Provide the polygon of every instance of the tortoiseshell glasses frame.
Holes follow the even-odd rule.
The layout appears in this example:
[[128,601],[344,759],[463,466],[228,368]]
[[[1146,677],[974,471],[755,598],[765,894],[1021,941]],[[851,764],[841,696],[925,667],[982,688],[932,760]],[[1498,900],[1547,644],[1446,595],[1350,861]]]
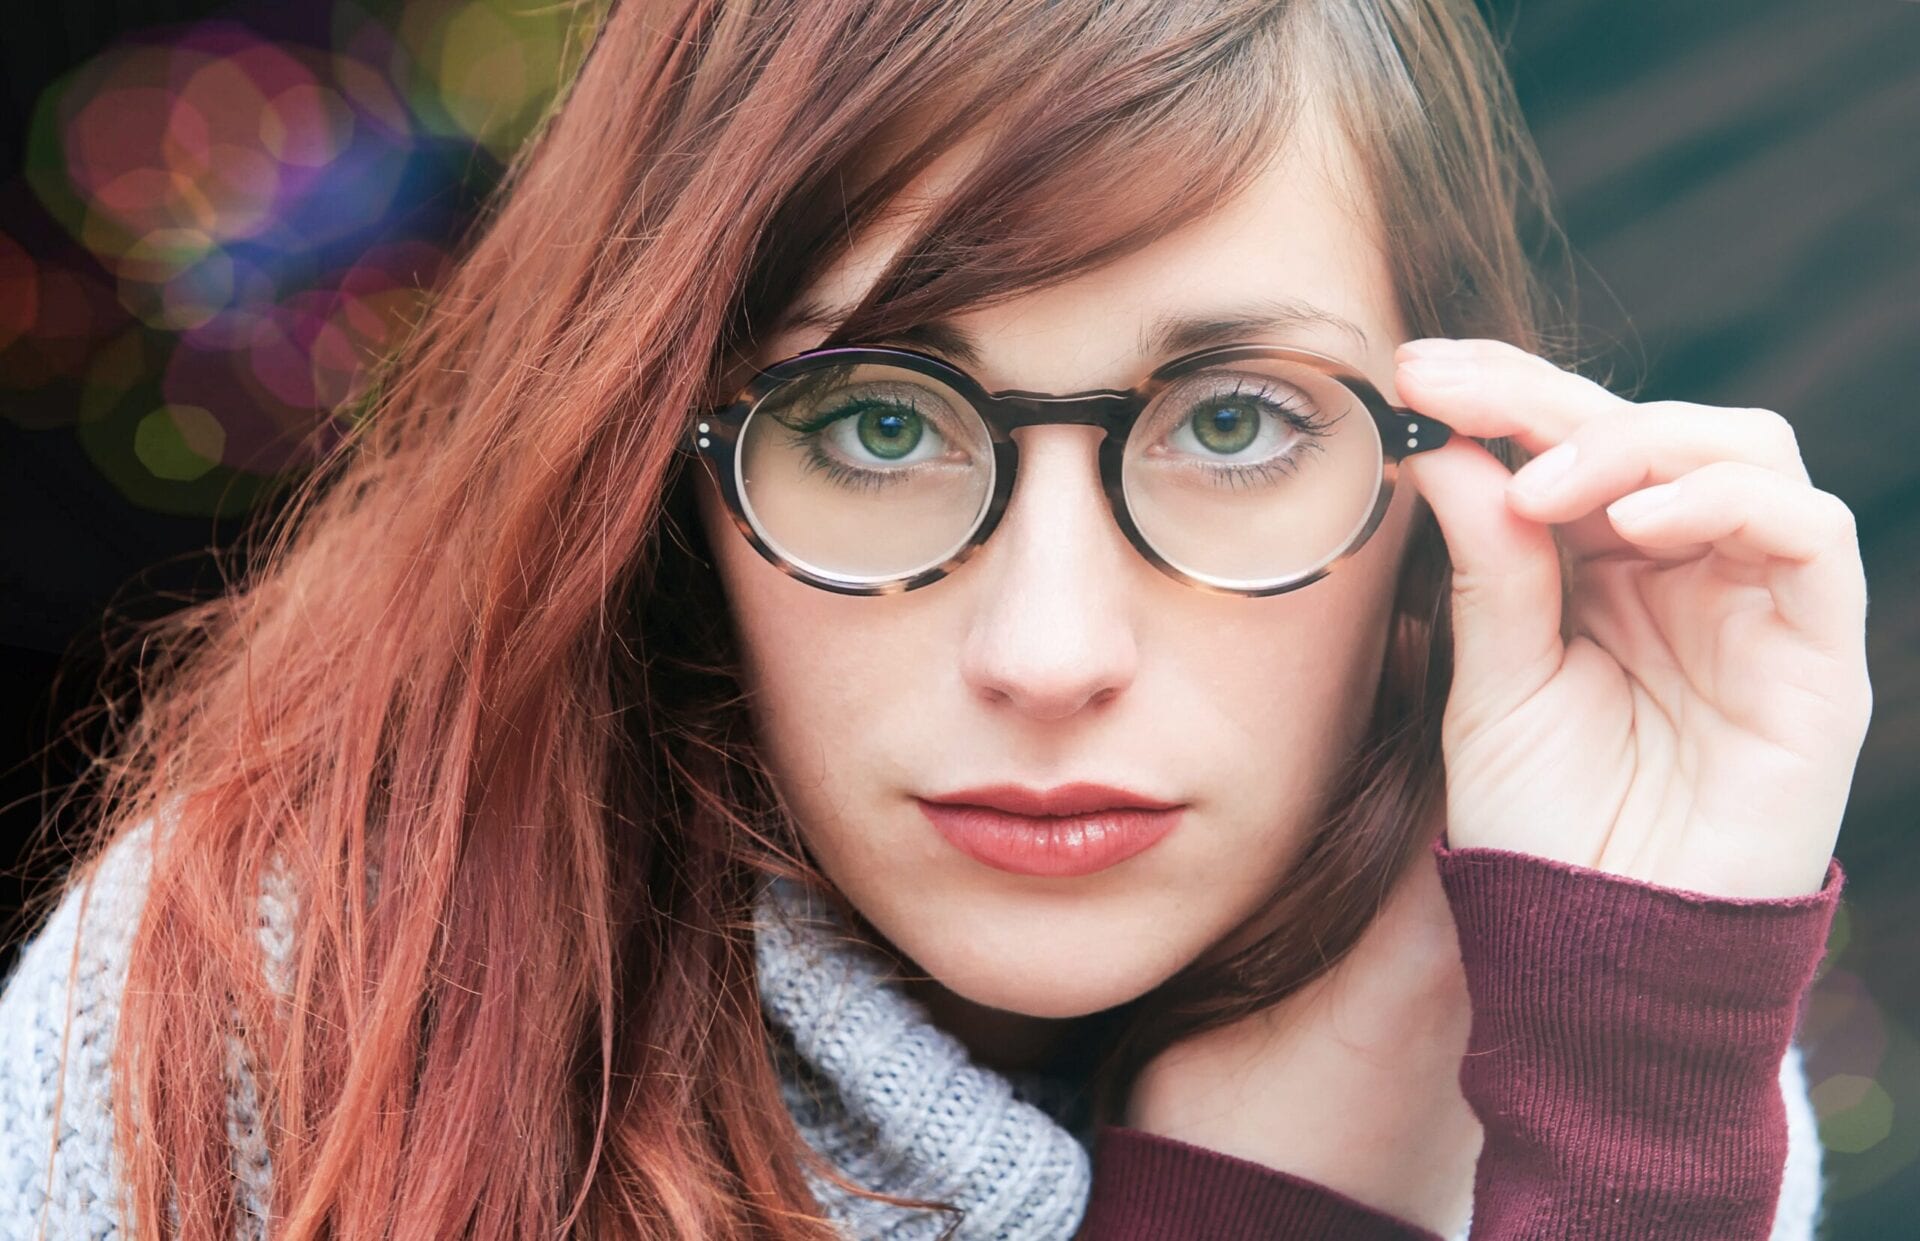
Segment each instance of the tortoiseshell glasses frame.
[[[680,448],[707,461],[738,531],[766,560],[794,578],[825,590],[852,595],[887,595],[917,589],[952,574],[992,535],[1009,504],[1018,470],[1019,447],[1011,432],[1023,427],[1054,424],[1098,426],[1103,432],[1098,455],[1102,486],[1114,519],[1137,552],[1169,576],[1204,592],[1257,598],[1294,591],[1319,580],[1366,544],[1388,509],[1402,458],[1442,446],[1454,432],[1438,420],[1389,402],[1366,376],[1336,358],[1301,348],[1261,344],[1228,344],[1183,355],[1159,366],[1132,387],[1058,394],[1021,390],[988,391],[961,367],[917,350],[890,346],[845,346],[808,350],[757,370],[731,401],[691,416]],[[1369,413],[1379,433],[1381,481],[1371,512],[1344,547],[1319,566],[1290,579],[1245,586],[1196,575],[1165,559],[1142,534],[1127,506],[1123,485],[1124,452],[1136,420],[1166,386],[1196,370],[1251,359],[1277,359],[1307,366],[1345,385]],[[759,404],[789,382],[821,369],[883,364],[922,374],[947,386],[973,405],[991,441],[995,469],[992,493],[969,537],[941,562],[895,578],[852,580],[822,575],[785,557],[760,534],[742,498],[739,445],[743,429]]]

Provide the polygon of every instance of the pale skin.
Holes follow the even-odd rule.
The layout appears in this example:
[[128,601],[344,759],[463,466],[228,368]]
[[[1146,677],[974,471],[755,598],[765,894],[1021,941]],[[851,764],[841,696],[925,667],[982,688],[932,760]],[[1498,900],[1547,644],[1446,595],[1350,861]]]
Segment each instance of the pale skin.
[[[1204,594],[1165,577],[1135,553],[1104,508],[1089,427],[1023,429],[1022,475],[1000,530],[958,573],[925,589],[877,599],[835,595],[784,576],[738,537],[708,486],[702,514],[743,639],[762,743],[814,857],[902,958],[926,976],[911,989],[983,1064],[1005,1069],[1041,1063],[1080,1018],[1134,998],[1237,935],[1287,873],[1337,758],[1357,741],[1382,659],[1393,583],[1419,493],[1437,517],[1455,565],[1456,670],[1444,730],[1447,844],[1515,850],[1709,895],[1772,898],[1820,889],[1872,705],[1864,652],[1865,582],[1850,513],[1810,481],[1786,420],[1762,410],[1630,401],[1500,341],[1407,340],[1349,147],[1310,111],[1275,164],[1239,199],[1108,267],[954,320],[978,341],[984,385],[1066,392],[1126,383],[1156,361],[1137,352],[1144,327],[1162,313],[1221,312],[1284,295],[1349,321],[1366,339],[1318,322],[1246,336],[1340,355],[1393,398],[1458,430],[1447,447],[1409,459],[1385,522],[1360,552],[1305,590],[1259,600]],[[1136,1082],[1127,1123],[1296,1173],[1445,1234],[1465,1221],[1480,1130],[1456,1083],[1470,1015],[1451,919],[1431,857],[1422,849],[1381,915],[1333,971],[1267,1013],[1169,1049]],[[1189,804],[1182,827],[1148,852],[1087,878],[1043,880],[991,870],[948,846],[918,814],[910,797],[1003,780],[1043,786],[1096,779]],[[892,240],[879,229],[807,293],[845,306]],[[1575,444],[1577,461],[1551,485],[1546,459],[1513,474],[1472,438],[1505,435],[1535,452]],[[1575,555],[1570,642],[1562,643],[1555,527]],[[762,363],[812,346],[819,330],[770,337]],[[961,147],[917,191],[930,194],[967,156]]]

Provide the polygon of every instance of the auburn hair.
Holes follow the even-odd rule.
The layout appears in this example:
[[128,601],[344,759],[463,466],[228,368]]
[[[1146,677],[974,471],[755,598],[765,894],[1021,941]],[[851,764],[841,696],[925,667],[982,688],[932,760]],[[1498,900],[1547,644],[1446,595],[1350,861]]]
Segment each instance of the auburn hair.
[[[112,1060],[116,1140],[138,1236],[226,1241],[239,1217],[225,1112],[231,1035],[256,1069],[270,1152],[273,1238],[832,1238],[802,1168],[832,1169],[803,1144],[784,1106],[756,993],[751,910],[758,882],[781,873],[830,891],[774,795],[749,731],[734,635],[695,512],[689,458],[675,452],[690,410],[722,396],[763,330],[928,162],[991,114],[1005,121],[964,178],[923,219],[830,340],[854,341],[1059,282],[1148,243],[1244,187],[1310,96],[1326,104],[1361,158],[1405,324],[1415,335],[1494,336],[1543,353],[1557,300],[1539,259],[1565,252],[1495,38],[1470,0],[625,0],[598,15],[581,69],[513,163],[450,273],[333,448],[244,539],[248,567],[223,591],[116,639],[138,709],[106,697],[112,735],[62,802],[87,796],[81,874],[131,827],[161,814]],[[1099,1068],[1100,1116],[1115,1117],[1130,1075],[1159,1047],[1270,1004],[1318,974],[1359,936],[1437,802],[1440,716],[1449,675],[1445,546],[1423,511],[1398,584],[1399,615],[1369,732],[1270,913],[1280,930],[1230,959],[1187,971],[1125,1006]],[[257,900],[275,874],[300,895],[283,990],[262,964]]]

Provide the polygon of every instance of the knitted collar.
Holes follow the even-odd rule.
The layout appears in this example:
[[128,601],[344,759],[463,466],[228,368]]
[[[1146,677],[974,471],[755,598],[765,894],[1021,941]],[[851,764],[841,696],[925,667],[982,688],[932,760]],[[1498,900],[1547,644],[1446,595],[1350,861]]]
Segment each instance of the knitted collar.
[[[1069,1238],[1079,1229],[1091,1185],[1090,1133],[1071,1084],[1035,1074],[1001,1074],[980,1066],[893,980],[891,964],[797,886],[776,879],[763,886],[754,910],[761,1004],[773,1038],[784,1098],[805,1140],[859,1185],[892,1194],[947,1202],[967,1212],[955,1238]],[[144,900],[152,819],[136,825],[105,851],[89,883],[67,892],[0,983],[0,1221],[46,1218],[49,1236],[119,1237],[109,1068],[132,935]],[[1779,1066],[1790,1138],[1783,1190],[1772,1241],[1802,1241],[1819,1216],[1823,1186],[1821,1151],[1800,1045],[1793,1043]],[[228,1129],[242,1204],[236,1237],[261,1236],[271,1172],[257,1080],[242,1040],[229,1035]],[[940,1237],[950,1216],[862,1200],[808,1177],[823,1209],[855,1239]],[[273,987],[287,994],[296,896],[283,871],[264,876],[255,928]],[[49,1148],[57,1108],[61,1141]],[[1471,1218],[1451,1240],[1467,1241]]]
[[[784,1097],[804,1139],[858,1184],[883,1192],[947,1202],[966,1211],[954,1238],[1068,1238],[1078,1230],[1091,1187],[1089,1137],[1068,1084],[1037,1074],[1002,1074],[974,1065],[960,1042],[932,1024],[924,1008],[888,979],[888,962],[782,880],[756,902],[756,949],[764,1014],[769,1020]],[[108,850],[94,879],[82,936],[80,892],[71,892],[21,956],[0,1013],[0,1222],[51,1213],[50,1236],[118,1237],[107,1057],[114,1036],[130,938],[146,893],[152,822],[147,820]],[[263,1236],[272,1173],[256,1067],[240,1038],[228,1035],[228,1128],[241,1201],[236,1240]],[[808,1174],[820,1206],[855,1241],[942,1237],[951,1214],[879,1204],[816,1181]],[[287,994],[297,896],[281,868],[270,868],[259,894],[256,930],[270,984]],[[64,1079],[64,1138],[50,1167],[45,1134],[53,1122],[55,1088]],[[69,995],[68,968],[79,953],[79,984]]]
[[[851,934],[833,910],[794,881],[776,877],[762,884],[755,915],[760,997],[773,1040],[785,1101],[804,1139],[853,1181],[872,1190],[948,1202],[965,1210],[954,1239],[1071,1237],[1079,1229],[1091,1186],[1091,1134],[1087,1111],[1071,1083],[1038,1073],[1002,1073],[973,1063],[964,1045],[932,1022],[925,1007],[903,991],[883,953]],[[808,1180],[824,1211],[859,1239],[939,1238],[954,1221],[948,1213],[897,1207],[858,1197],[818,1179],[808,1170]]]

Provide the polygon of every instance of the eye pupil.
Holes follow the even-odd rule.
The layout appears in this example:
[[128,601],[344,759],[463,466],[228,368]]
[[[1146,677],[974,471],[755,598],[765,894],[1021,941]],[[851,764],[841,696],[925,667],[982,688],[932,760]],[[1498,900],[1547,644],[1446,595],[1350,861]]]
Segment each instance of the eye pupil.
[[1243,405],[1222,401],[1196,414],[1193,423],[1197,439],[1211,451],[1228,454],[1244,450],[1257,436],[1259,428],[1259,412],[1246,409]]
[[896,409],[866,411],[859,417],[858,430],[863,447],[881,457],[891,459],[904,456],[916,446],[923,431],[922,421],[916,414]]

